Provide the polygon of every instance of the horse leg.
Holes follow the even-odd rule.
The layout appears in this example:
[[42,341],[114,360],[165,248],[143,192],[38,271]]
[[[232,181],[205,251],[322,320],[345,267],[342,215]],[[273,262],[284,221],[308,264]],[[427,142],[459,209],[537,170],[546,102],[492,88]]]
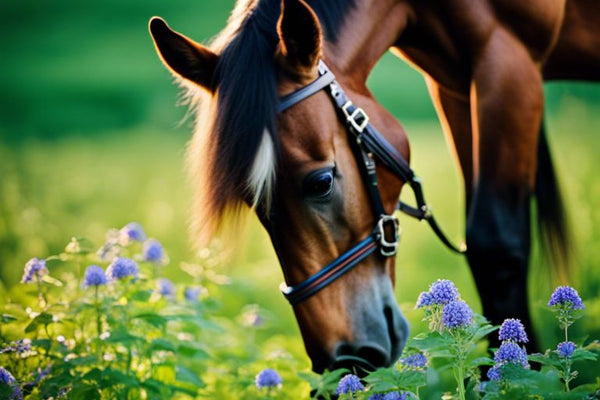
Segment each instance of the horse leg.
[[450,148],[454,150],[457,159],[461,169],[465,191],[466,209],[467,214],[470,207],[470,201],[472,193],[473,183],[473,146],[471,119],[470,101],[468,95],[465,95],[447,90],[436,82],[430,77],[426,75],[426,82],[433,104],[435,108],[447,141]]
[[499,324],[506,318],[519,318],[529,331],[530,349],[537,349],[527,304],[527,271],[530,249],[530,199],[534,188],[537,157],[537,143],[543,111],[543,94],[541,72],[523,44],[510,33],[502,28],[496,28],[474,62],[470,97],[473,122],[475,184],[467,222],[467,257],[480,293],[484,314],[495,324]]

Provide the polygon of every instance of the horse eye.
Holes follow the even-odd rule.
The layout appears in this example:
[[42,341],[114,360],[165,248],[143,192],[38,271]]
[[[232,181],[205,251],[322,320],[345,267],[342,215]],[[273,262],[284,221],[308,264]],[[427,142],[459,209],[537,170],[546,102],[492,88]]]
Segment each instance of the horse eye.
[[317,170],[310,173],[305,177],[303,184],[303,192],[306,197],[315,200],[325,201],[329,199],[333,193],[334,183],[334,170],[330,168],[326,168]]

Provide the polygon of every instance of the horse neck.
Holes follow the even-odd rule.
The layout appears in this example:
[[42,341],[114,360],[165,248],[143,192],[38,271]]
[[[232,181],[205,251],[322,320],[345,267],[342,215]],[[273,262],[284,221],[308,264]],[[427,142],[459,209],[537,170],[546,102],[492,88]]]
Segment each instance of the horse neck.
[[410,13],[407,3],[401,0],[357,0],[355,8],[349,12],[335,42],[326,41],[323,46],[324,53],[328,64],[339,76],[345,77],[345,83],[364,87],[371,70],[383,55],[395,42],[405,27]]

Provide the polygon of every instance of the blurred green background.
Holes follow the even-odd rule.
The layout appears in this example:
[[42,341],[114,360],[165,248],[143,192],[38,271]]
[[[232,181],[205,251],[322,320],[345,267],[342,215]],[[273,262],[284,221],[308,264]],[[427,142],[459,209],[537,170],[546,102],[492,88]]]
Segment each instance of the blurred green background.
[[[147,30],[147,20],[155,14],[164,17],[172,27],[199,41],[206,41],[223,27],[234,2],[230,0],[171,1],[145,0],[107,0],[100,2],[9,0],[0,2],[0,285],[10,286],[19,281],[24,263],[33,256],[43,257],[59,252],[73,235],[83,235],[100,245],[107,228],[122,226],[131,221],[141,222],[148,234],[164,242],[174,267],[166,272],[174,280],[182,277],[175,266],[182,260],[194,260],[187,231],[188,207],[191,195],[183,168],[184,147],[191,134],[190,122],[181,122],[187,109],[176,106],[179,90],[157,57]],[[600,248],[596,245],[600,237],[600,190],[599,167],[600,141],[596,135],[600,121],[600,89],[599,85],[554,83],[546,86],[548,132],[573,223],[577,270],[570,283],[579,289],[588,307],[583,322],[575,324],[574,333],[600,338]],[[443,225],[454,239],[462,237],[464,226],[461,182],[420,75],[388,53],[375,70],[369,84],[380,101],[404,124],[410,136],[414,166],[424,180],[426,192]],[[297,354],[303,354],[300,338],[292,313],[277,289],[282,276],[269,242],[261,227],[251,217],[242,240],[222,269],[234,278],[228,295],[223,300],[225,312],[235,316],[246,303],[257,303],[272,312],[275,328],[264,335],[284,334]],[[445,250],[426,226],[403,218],[404,236],[397,262],[397,297],[413,324],[413,333],[421,329],[420,316],[411,309],[417,295],[438,277],[455,280],[465,299],[478,309],[478,299],[466,262]],[[553,286],[544,271],[546,263],[535,249],[532,261],[531,300],[539,332],[546,346],[553,346],[557,335],[549,323],[549,313],[542,309]]]

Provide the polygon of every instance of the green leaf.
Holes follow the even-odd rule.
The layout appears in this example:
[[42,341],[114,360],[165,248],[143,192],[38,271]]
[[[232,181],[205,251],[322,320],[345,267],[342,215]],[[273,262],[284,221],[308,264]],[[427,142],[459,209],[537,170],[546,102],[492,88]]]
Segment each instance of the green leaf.
[[584,349],[578,348],[573,352],[572,359],[573,361],[577,361],[588,360],[593,361],[597,360],[598,356],[598,355],[590,351]]
[[182,356],[192,358],[196,360],[204,360],[210,357],[209,353],[200,345],[195,343],[185,343],[179,345],[177,349],[177,353]]
[[481,366],[490,366],[494,364],[494,360],[488,357],[479,357],[470,361],[468,365],[468,368],[477,368]]
[[106,340],[107,343],[119,343],[128,346],[140,342],[144,342],[146,338],[144,338],[129,334],[127,331],[120,330],[115,331],[114,330]]
[[477,327],[477,328],[473,334],[473,338],[472,339],[475,343],[489,335],[491,333],[495,331],[500,328],[497,326],[493,326],[489,324],[484,324],[486,325],[481,325]]
[[53,322],[53,315],[45,312],[42,312],[37,316],[27,325],[25,329],[25,333],[30,333],[36,331],[39,326],[42,325],[48,325]]
[[19,320],[18,319],[12,315],[8,314],[2,314],[0,317],[0,321],[3,325],[4,324],[12,322]]
[[410,347],[413,347],[421,351],[426,351],[432,355],[436,353],[435,351],[439,349],[447,349],[452,343],[451,339],[437,332],[431,332],[424,334],[420,334],[414,337],[410,342]]
[[193,385],[198,388],[201,388],[206,386],[205,382],[198,376],[193,372],[185,367],[177,364],[176,369],[176,380],[180,382],[189,383]]
[[165,351],[176,352],[176,346],[169,341],[165,339],[154,339],[151,343],[150,347],[152,351]]
[[68,361],[71,365],[78,366],[91,365],[95,364],[98,360],[97,356],[92,355],[88,355],[86,356],[78,357],[70,360]]
[[[311,392],[313,398],[323,398],[330,399],[330,393],[334,393],[341,378],[351,372],[347,369],[343,368],[332,371],[326,371],[322,376],[320,380],[311,382],[311,389],[314,389]],[[316,383],[314,387],[312,383]]]
[[388,368],[381,368],[369,374],[364,380],[371,385],[373,390],[377,392],[385,392],[393,390],[402,390],[415,391],[419,387],[426,385],[426,374],[424,370],[404,370],[400,371],[393,367]]
[[134,316],[133,319],[136,319],[141,320],[159,329],[163,329],[166,325],[168,321],[166,318],[157,314],[151,313],[142,313],[144,314],[139,314]]
[[140,290],[135,292],[134,292],[131,297],[132,300],[142,302],[147,302],[150,298],[152,294],[152,290]]

